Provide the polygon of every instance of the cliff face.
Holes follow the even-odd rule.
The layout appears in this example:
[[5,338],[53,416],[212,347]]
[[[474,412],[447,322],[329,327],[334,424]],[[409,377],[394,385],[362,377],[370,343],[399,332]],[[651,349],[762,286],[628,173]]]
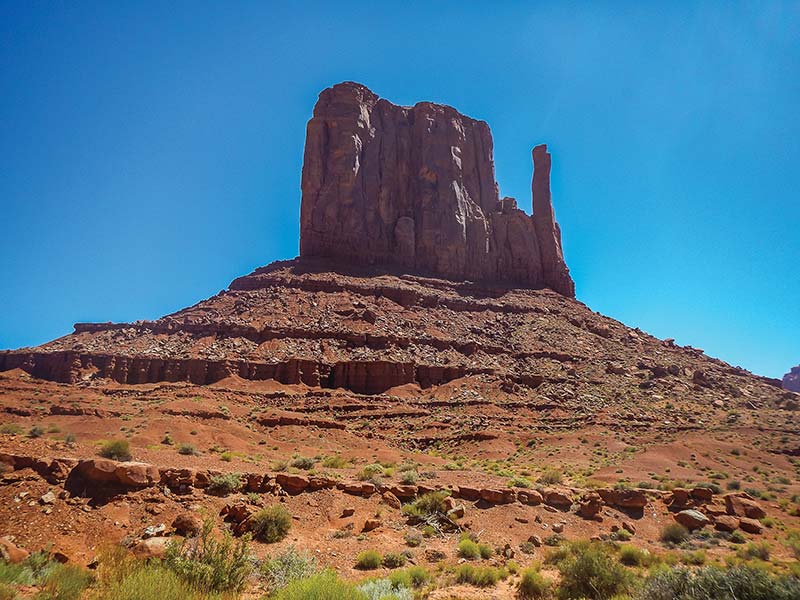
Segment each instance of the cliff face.
[[796,392],[800,392],[800,366],[796,366],[791,369],[783,378],[783,388],[787,390]]
[[494,176],[491,133],[486,123],[466,117],[450,107],[424,102],[411,107],[400,107],[378,97],[362,85],[346,82],[322,91],[308,126],[302,180],[300,256],[333,258],[351,264],[392,266],[451,279],[502,282],[533,288],[546,287],[573,298],[574,286],[563,258],[559,228],[554,219],[549,186],[550,158],[545,145],[534,148],[533,217],[517,209],[514,198],[500,198]]

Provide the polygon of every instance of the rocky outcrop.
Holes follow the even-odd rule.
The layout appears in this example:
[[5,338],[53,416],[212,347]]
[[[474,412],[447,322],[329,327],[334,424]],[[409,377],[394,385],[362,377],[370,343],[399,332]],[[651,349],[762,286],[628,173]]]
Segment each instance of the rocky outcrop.
[[783,377],[782,384],[784,389],[800,393],[800,365],[795,367],[794,367]]
[[308,125],[302,180],[300,256],[333,258],[347,265],[377,265],[461,280],[504,282],[531,288],[547,287],[572,298],[575,290],[562,254],[560,232],[553,213],[549,184],[550,156],[544,144],[534,148],[533,217],[518,209],[513,198],[500,199],[494,175],[491,134],[488,125],[460,114],[451,107],[425,102],[404,108],[382,99],[363,86],[349,81],[322,91]]

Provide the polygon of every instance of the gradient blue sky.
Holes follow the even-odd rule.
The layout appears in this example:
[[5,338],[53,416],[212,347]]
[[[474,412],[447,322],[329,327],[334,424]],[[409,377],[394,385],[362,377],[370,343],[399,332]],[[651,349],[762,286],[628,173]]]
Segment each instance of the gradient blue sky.
[[69,333],[73,322],[156,318],[216,293],[234,278],[270,261],[296,256],[298,244],[299,187],[305,128],[319,90],[342,80],[357,80],[393,102],[442,101],[489,123],[494,133],[496,170],[501,191],[530,210],[530,147],[545,141],[552,151],[554,201],[579,299],[600,312],[661,337],[672,337],[760,374],[778,377],[800,361],[800,2],[363,2],[18,2],[0,1],[0,349],[36,344]]

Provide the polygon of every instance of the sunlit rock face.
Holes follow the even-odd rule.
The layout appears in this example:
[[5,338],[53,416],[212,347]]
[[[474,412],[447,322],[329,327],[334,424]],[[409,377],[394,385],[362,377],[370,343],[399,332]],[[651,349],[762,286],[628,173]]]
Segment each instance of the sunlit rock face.
[[464,116],[451,107],[425,102],[404,108],[382,99],[360,84],[345,82],[322,91],[308,125],[302,180],[300,255],[304,257],[327,257],[349,264],[383,266],[453,279],[493,282],[535,288],[547,287],[566,296],[574,297],[574,286],[563,257],[560,232],[554,217],[550,193],[550,156],[545,145],[534,148],[533,216],[518,209],[513,198],[500,198],[494,174],[491,133],[487,124]]

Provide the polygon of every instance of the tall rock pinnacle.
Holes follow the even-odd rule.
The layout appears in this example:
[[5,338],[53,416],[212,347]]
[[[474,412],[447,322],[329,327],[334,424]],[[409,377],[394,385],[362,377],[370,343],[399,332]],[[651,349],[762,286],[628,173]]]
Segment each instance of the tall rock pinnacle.
[[425,102],[409,107],[395,106],[358,83],[345,82],[322,91],[308,126],[302,178],[300,255],[326,257],[350,264],[390,266],[450,279],[505,283],[526,287],[548,287],[564,295],[574,297],[574,286],[563,258],[560,231],[554,217],[549,188],[550,156],[543,145],[534,148],[533,217],[518,209],[513,198],[500,199],[494,173],[492,137],[487,123],[466,117],[451,107]]

